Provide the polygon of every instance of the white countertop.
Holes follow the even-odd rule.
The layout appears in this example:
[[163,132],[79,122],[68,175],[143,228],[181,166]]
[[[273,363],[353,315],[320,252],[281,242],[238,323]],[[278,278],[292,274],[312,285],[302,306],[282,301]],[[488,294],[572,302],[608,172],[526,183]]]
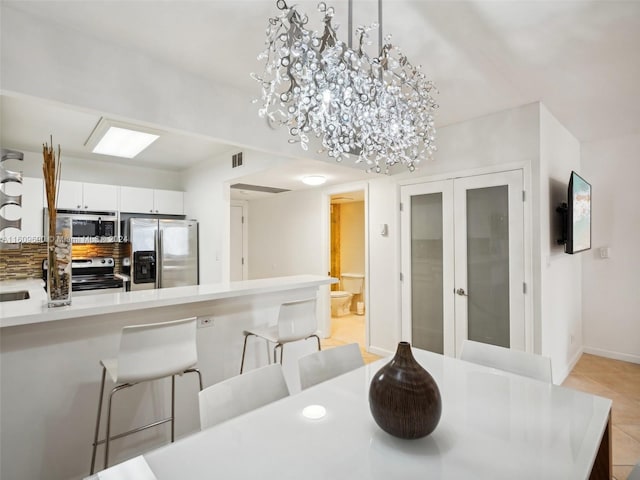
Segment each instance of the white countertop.
[[48,308],[42,280],[20,280],[0,282],[0,292],[9,292],[21,290],[29,290],[30,299],[5,302],[0,302],[0,328],[40,323],[94,315],[98,315],[167,306],[184,304],[275,292],[297,288],[305,288],[337,283],[336,279],[330,277],[314,275],[298,275],[242,281],[127,292],[73,297],[71,306]]
[[[368,393],[371,378],[390,358],[384,359],[312,387],[301,392],[144,454],[144,459],[158,480],[198,480],[206,478],[244,479],[261,478],[288,480],[363,479],[369,480],[405,478],[500,480],[531,479],[583,480],[588,478],[609,418],[611,400],[425,351],[413,349],[415,358],[436,380],[442,396],[442,416],[434,432],[425,438],[414,440],[397,439],[382,431],[374,421],[369,410]],[[304,407],[315,404],[324,405],[327,415],[319,420],[305,419],[301,413]]]

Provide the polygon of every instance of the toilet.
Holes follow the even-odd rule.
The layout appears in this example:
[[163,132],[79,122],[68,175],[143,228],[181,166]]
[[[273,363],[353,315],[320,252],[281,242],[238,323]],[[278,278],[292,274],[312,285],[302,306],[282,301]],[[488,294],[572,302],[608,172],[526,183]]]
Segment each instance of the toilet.
[[364,275],[360,274],[345,273],[341,275],[340,284],[341,290],[330,292],[331,298],[331,317],[338,317],[350,314],[353,297],[356,294],[362,293],[364,281]]

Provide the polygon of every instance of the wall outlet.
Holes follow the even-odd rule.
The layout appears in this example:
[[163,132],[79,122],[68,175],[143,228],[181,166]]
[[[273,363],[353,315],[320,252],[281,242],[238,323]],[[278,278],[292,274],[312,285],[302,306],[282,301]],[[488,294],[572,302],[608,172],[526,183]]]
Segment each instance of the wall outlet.
[[211,317],[198,317],[198,328],[201,328],[210,327],[214,325],[214,319],[211,315]]

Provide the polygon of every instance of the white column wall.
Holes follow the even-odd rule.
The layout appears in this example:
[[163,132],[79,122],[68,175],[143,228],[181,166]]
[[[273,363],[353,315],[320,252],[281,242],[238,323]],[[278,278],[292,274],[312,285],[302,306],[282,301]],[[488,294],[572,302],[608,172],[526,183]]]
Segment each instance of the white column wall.
[[[230,150],[216,157],[200,162],[184,172],[185,202],[185,212],[188,218],[198,219],[199,225],[199,255],[200,283],[203,284],[229,280],[230,230],[230,193],[229,188],[235,178],[253,173],[291,160],[287,158],[247,149],[230,148]],[[243,151],[243,167],[231,168],[231,156],[239,151]],[[308,270],[306,273],[315,273]]]
[[584,253],[569,255],[564,253],[564,247],[556,243],[561,233],[559,222],[559,215],[555,210],[561,203],[567,201],[567,187],[571,171],[581,172],[580,145],[578,141],[542,104],[540,109],[539,212],[539,218],[536,229],[539,240],[540,300],[541,354],[551,358],[554,383],[561,383],[579,358],[582,345],[582,288],[581,257]]
[[[584,144],[582,161],[584,178],[592,184],[592,250],[581,254],[583,280],[582,300],[583,310],[583,336],[585,352],[622,360],[640,363],[640,302],[638,274],[640,267],[639,241],[640,237],[640,203],[638,199],[638,185],[640,181],[640,133],[609,140]],[[601,247],[610,247],[610,259],[599,258]]]

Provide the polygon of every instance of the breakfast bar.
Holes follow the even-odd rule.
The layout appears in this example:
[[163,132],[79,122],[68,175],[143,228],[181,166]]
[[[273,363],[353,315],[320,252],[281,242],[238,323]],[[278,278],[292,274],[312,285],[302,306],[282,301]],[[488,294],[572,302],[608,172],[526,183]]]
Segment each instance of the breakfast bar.
[[[244,330],[253,326],[275,323],[280,303],[326,294],[328,299],[328,285],[335,282],[333,278],[313,275],[298,275],[284,277],[77,297],[70,306],[53,308],[46,307],[46,296],[39,282],[7,284],[0,287],[2,293],[28,291],[29,299],[0,302],[1,406],[1,452],[2,478],[80,479],[88,474],[101,371],[100,360],[114,356],[118,349],[120,334],[124,326],[175,320],[180,318],[197,317],[198,367],[202,373],[205,387],[237,374],[239,370]],[[170,390],[163,379],[123,393],[113,420],[114,431],[123,431],[166,414]],[[187,375],[176,380],[176,438],[198,431],[197,380]],[[114,464],[168,442],[169,428],[158,427],[113,443],[111,457]],[[246,369],[267,364],[267,353],[263,342],[252,342],[247,351]],[[300,342],[286,352],[291,358],[314,351],[316,342]],[[296,372],[286,372],[287,381],[295,382]],[[319,302],[318,317],[323,315],[324,302]],[[135,408],[140,404],[151,407]]]

